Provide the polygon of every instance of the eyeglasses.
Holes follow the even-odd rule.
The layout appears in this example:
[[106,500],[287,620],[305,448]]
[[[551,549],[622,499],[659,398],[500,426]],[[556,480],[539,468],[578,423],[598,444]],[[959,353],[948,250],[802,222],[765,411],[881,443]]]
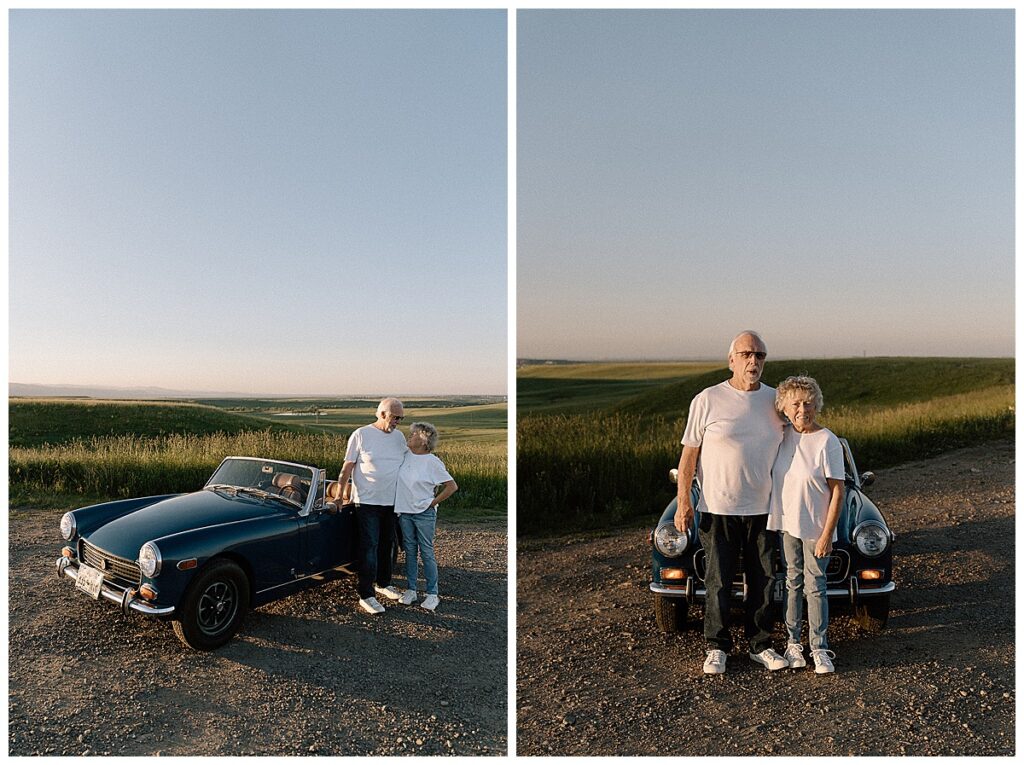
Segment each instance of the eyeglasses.
[[762,351],[736,351],[734,354],[748,361],[752,357],[756,358],[758,361],[762,361],[766,359],[767,353]]
[[402,415],[396,415],[389,413],[388,412],[385,416],[389,419],[397,421],[399,421],[403,420],[404,416]]

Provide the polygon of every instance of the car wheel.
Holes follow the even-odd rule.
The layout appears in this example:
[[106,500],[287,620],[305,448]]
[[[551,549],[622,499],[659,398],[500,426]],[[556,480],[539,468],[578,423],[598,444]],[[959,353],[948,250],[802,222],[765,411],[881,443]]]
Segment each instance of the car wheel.
[[221,559],[211,562],[192,581],[183,597],[178,619],[173,621],[173,628],[180,640],[190,647],[199,650],[212,650],[225,644],[234,636],[249,606],[249,587],[246,575],[238,565],[231,561]]
[[685,630],[688,610],[688,602],[683,598],[668,597],[656,593],[654,600],[655,615],[657,625],[662,632],[669,633],[676,633]]
[[887,593],[876,597],[865,598],[854,607],[854,617],[859,626],[868,632],[877,633],[886,627],[889,616],[890,606],[890,594]]

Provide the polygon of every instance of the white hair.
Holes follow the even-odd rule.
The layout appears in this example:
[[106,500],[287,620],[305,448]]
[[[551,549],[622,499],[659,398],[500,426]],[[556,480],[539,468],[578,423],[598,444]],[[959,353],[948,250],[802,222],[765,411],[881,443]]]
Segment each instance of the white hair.
[[759,333],[753,330],[744,330],[737,334],[730,343],[727,356],[731,356],[733,354],[736,341],[742,337],[748,335],[756,339],[765,350],[767,350],[766,344],[759,334]]
[[436,428],[433,424],[422,422],[416,422],[411,424],[410,429],[410,436],[419,436],[421,442],[428,452],[433,452],[436,448],[439,436]]
[[377,416],[379,417],[386,412],[393,412],[393,409],[396,404],[404,410],[404,406],[398,398],[390,397],[386,397],[379,402],[377,409]]

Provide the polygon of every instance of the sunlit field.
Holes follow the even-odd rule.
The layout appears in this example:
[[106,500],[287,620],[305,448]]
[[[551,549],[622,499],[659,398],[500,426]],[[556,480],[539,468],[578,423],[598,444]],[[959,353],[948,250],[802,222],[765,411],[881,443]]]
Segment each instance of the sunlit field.
[[[325,469],[329,478],[337,477],[342,465],[346,440],[353,428],[372,422],[376,403],[357,402],[351,407],[310,404],[317,411],[297,412],[279,404],[252,406],[243,411],[237,399],[229,407],[161,402],[99,402],[74,400],[12,399],[9,406],[12,429],[9,470],[12,506],[58,506],[114,498],[199,490],[225,455],[258,456],[309,464]],[[433,406],[408,409],[404,425],[419,420],[434,422],[442,435],[437,451],[461,488],[445,505],[450,517],[505,517],[507,500],[506,407],[505,403],[443,405],[440,401]]]
[[[619,387],[609,383],[602,399],[598,381],[588,390],[577,412],[549,414],[543,405],[519,414],[517,426],[517,528],[520,535],[612,527],[657,515],[675,494],[675,486],[668,481],[668,470],[676,465],[689,402],[698,391],[730,376],[723,364],[716,370],[651,385],[645,393],[621,396]],[[766,364],[764,380],[773,386],[790,374],[811,374],[822,384],[826,404],[819,421],[849,441],[860,469],[877,469],[967,445],[1011,436],[1014,428],[1013,360],[1007,359],[854,359],[778,361]],[[659,379],[655,375],[645,376],[643,365],[635,365],[634,372],[648,381]],[[575,371],[571,381],[584,380]],[[555,396],[563,392],[552,386]]]

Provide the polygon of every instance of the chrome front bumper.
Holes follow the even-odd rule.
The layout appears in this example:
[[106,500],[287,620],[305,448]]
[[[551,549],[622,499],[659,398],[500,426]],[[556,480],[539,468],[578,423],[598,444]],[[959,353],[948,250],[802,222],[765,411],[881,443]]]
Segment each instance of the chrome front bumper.
[[[133,611],[150,616],[164,616],[172,614],[175,610],[173,606],[158,607],[136,597],[137,591],[130,588],[123,588],[105,580],[101,587],[100,595],[105,599],[120,606],[123,612],[127,615]],[[78,564],[63,556],[56,561],[58,577],[66,577],[74,581],[78,580]]]
[[[853,602],[857,602],[862,599],[893,592],[896,588],[895,582],[890,582],[880,587],[861,589],[856,585],[856,579],[851,579],[852,589],[828,587],[826,595],[830,598],[842,598]],[[687,598],[688,594],[685,590],[677,588],[668,588],[653,582],[649,586],[651,592],[661,595],[679,598]],[[704,599],[706,595],[706,589],[702,587],[694,587],[690,599]],[[742,602],[745,598],[745,592],[739,588],[734,588],[731,594],[733,599]]]

